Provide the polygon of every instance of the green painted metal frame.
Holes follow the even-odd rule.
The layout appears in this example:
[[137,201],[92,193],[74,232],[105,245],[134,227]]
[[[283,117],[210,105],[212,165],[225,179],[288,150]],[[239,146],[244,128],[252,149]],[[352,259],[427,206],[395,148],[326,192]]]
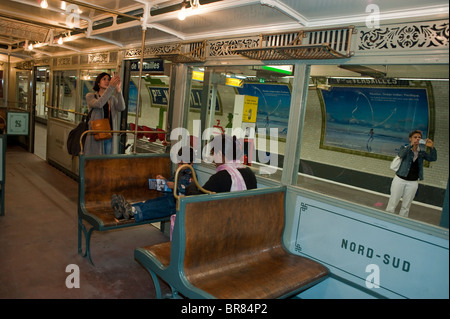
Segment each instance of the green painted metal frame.
[[[128,154],[100,156],[86,156],[81,153],[79,160],[79,185],[78,208],[78,253],[84,257],[87,257],[90,263],[94,265],[91,257],[90,246],[90,241],[93,231],[106,231],[123,228],[132,227],[153,223],[170,221],[170,216],[148,220],[137,223],[120,224],[113,226],[105,226],[102,220],[93,214],[90,214],[86,208],[85,201],[85,177],[84,172],[85,162],[89,160],[96,160],[100,159],[103,160],[107,157],[109,159],[113,159],[128,158],[132,157],[136,158],[161,157],[170,157],[170,154],[151,154]],[[85,243],[85,250],[83,254],[82,246],[82,234],[84,235]],[[83,221],[84,220],[92,226],[88,230]]]
[[[171,248],[170,264],[166,267],[156,258],[148,253],[148,251],[142,248],[137,248],[134,253],[135,258],[142,266],[148,270],[154,283],[157,298],[162,299],[161,289],[159,284],[158,277],[165,281],[172,289],[172,298],[177,298],[179,294],[191,299],[215,299],[215,297],[200,289],[192,285],[187,279],[184,272],[184,257],[186,245],[185,238],[185,208],[188,203],[210,201],[258,195],[263,196],[270,193],[283,192],[286,194],[286,186],[279,186],[281,187],[266,188],[237,192],[180,197],[179,202],[179,207],[173,233]],[[291,296],[297,292],[293,292],[287,296],[283,296],[284,299]]]

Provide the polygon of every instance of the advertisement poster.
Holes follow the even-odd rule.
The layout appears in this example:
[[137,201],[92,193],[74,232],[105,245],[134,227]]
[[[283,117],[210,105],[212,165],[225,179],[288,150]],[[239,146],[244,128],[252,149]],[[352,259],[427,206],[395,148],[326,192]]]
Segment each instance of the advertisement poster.
[[427,88],[395,87],[333,87],[329,90],[320,90],[323,100],[323,113],[325,125],[322,129],[321,148],[345,151],[367,155],[395,156],[400,146],[409,142],[408,135],[413,130],[421,130],[425,138],[430,137],[430,113]]
[[246,95],[253,96],[258,98],[256,125],[256,129],[266,128],[268,134],[270,128],[278,128],[278,138],[285,139],[287,135],[288,122],[290,110],[291,98],[291,91],[288,84],[271,84],[251,83],[247,83],[241,88],[236,89],[240,95]]

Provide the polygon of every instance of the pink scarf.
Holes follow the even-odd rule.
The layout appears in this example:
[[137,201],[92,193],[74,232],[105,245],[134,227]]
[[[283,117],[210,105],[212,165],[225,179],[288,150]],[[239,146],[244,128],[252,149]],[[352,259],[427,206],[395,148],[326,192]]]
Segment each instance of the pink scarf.
[[230,175],[231,176],[232,184],[230,191],[232,192],[237,191],[247,190],[247,188],[244,179],[241,174],[238,170],[238,168],[242,168],[246,167],[237,162],[230,162],[232,163],[227,163],[223,164],[218,167],[217,166],[216,172],[219,172],[223,170],[227,170],[227,171]]

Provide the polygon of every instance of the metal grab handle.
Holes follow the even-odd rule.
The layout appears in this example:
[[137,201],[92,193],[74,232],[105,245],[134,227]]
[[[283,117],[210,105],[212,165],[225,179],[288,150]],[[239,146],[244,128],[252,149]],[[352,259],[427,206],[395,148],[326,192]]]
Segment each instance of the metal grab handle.
[[179,195],[177,194],[178,188],[178,177],[180,172],[188,168],[191,170],[193,180],[196,186],[202,193],[209,194],[215,194],[215,192],[212,192],[205,189],[199,184],[196,175],[194,168],[189,164],[184,164],[180,166],[179,166],[177,170],[176,170],[174,182],[173,194],[176,199],[177,203],[177,211],[179,211],[179,198],[185,195]]

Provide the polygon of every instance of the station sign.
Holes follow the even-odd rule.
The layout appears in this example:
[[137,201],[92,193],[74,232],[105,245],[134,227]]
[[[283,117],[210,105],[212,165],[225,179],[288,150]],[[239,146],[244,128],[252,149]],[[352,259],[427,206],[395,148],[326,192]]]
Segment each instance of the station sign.
[[[143,65],[142,71],[147,73],[154,74],[163,74],[164,72],[164,62],[161,58],[156,60],[144,60]],[[131,62],[131,70],[132,72],[136,72],[140,71],[140,61],[136,60]]]

